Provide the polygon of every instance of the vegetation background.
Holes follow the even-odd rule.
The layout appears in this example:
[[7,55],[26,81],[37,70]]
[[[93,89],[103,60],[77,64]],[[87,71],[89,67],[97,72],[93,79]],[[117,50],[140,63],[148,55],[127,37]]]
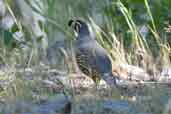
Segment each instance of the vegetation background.
[[[72,50],[70,50],[75,37],[74,32],[67,26],[68,20],[75,18],[81,18],[89,22],[92,28],[97,33],[97,40],[109,53],[113,62],[113,67],[117,69],[118,65],[122,64],[125,65],[132,65],[141,68],[150,75],[160,77],[163,71],[171,72],[171,0],[92,0],[0,0],[0,89],[0,101],[2,101],[2,105],[0,105],[0,112],[4,113],[10,108],[15,113],[16,107],[15,102],[24,101],[29,101],[38,102],[43,99],[44,95],[48,99],[52,97],[57,96],[55,92],[50,89],[44,88],[44,80],[53,80],[51,74],[51,69],[55,69],[68,74],[68,75],[73,74],[75,68],[71,62]],[[164,93],[164,99],[169,99],[171,95],[165,87],[156,92],[152,89],[148,90],[149,88],[145,90],[145,94],[152,96],[152,99],[148,100],[147,99],[141,104],[140,100],[134,104],[139,105],[136,109],[150,113],[147,114],[154,114],[169,113],[169,109],[165,109],[169,104],[164,101],[160,102],[160,98]],[[82,110],[77,107],[74,112],[80,112]],[[68,92],[67,88],[64,84],[64,92]],[[73,96],[73,91],[66,94]],[[164,107],[158,108],[154,108],[161,105],[162,103]],[[47,53],[52,56],[47,57]],[[63,46],[65,50],[61,49]],[[161,96],[160,92],[163,93]]]

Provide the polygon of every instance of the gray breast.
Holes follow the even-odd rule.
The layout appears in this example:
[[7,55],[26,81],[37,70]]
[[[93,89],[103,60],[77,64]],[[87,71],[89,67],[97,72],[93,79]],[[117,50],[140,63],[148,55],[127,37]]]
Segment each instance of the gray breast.
[[111,63],[109,58],[105,49],[100,46],[96,41],[90,41],[92,42],[81,43],[83,44],[78,44],[76,47],[76,51],[77,63],[80,64],[80,63],[82,64],[90,70],[94,70],[94,69],[101,74],[111,72]]

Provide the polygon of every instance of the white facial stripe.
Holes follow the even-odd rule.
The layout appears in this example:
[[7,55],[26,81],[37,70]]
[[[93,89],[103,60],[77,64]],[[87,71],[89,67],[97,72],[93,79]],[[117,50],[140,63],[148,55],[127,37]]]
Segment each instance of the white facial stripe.
[[82,25],[78,22],[76,22],[75,25],[77,25],[81,28]]
[[79,25],[77,25],[75,27],[77,33],[79,30]]

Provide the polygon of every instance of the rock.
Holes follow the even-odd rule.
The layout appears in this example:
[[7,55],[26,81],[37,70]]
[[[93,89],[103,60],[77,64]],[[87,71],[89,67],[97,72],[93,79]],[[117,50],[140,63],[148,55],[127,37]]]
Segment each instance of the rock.
[[161,82],[166,83],[164,82],[169,83],[171,82],[171,68],[169,67],[167,68],[162,69],[162,70],[160,74],[158,77],[158,81]]
[[169,68],[164,68],[161,72],[161,76],[163,76],[170,77],[171,79],[171,67],[167,67]]
[[117,66],[113,67],[113,71],[112,69],[113,74],[117,76],[121,79],[126,80],[128,79],[128,74],[127,70],[122,68],[123,67]]
[[34,69],[29,68],[25,68],[24,70],[25,78],[29,80],[33,80],[33,73],[36,72],[32,70]]
[[65,87],[69,88],[73,88],[71,87],[76,88],[89,88],[93,87],[94,83],[92,79],[88,77],[83,75],[84,74],[67,74],[67,76],[57,76],[56,79],[57,77],[59,81],[63,83],[64,86],[65,84]]
[[121,76],[122,79],[139,81],[146,81],[150,80],[150,76],[148,75],[146,71],[143,70],[143,69],[136,66],[126,64],[122,64],[118,67],[121,69],[119,73],[118,72],[119,76]]
[[42,82],[43,86],[50,90],[53,90],[54,92],[57,91],[55,92],[59,91],[63,91],[64,87],[64,84],[63,86],[60,82],[60,84],[56,84],[56,83],[50,80],[43,80]]

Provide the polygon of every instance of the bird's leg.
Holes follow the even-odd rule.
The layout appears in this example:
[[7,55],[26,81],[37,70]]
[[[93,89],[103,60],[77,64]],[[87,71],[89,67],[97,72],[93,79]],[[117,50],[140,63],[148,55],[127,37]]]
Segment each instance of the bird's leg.
[[112,75],[110,74],[112,73],[104,73],[102,76],[103,80],[105,80],[108,85],[112,87],[115,87],[116,85],[116,80],[114,76]]
[[98,89],[98,87],[100,82],[100,78],[96,75],[94,74],[92,77],[92,78],[94,82],[96,87],[96,92]]

